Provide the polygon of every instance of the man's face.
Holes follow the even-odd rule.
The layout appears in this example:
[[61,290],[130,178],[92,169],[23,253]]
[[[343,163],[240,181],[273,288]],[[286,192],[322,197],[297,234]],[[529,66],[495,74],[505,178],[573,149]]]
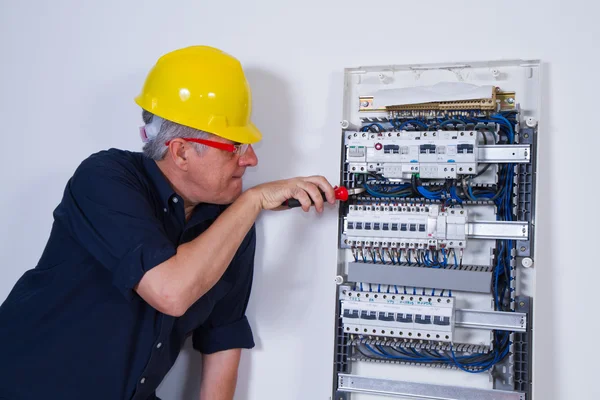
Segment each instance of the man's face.
[[[258,159],[251,145],[249,145],[245,152],[241,155],[210,147],[206,147],[200,155],[195,151],[186,152],[190,158],[189,162],[190,168],[188,172],[189,182],[188,189],[192,201],[219,204],[230,204],[242,194],[242,178],[247,167],[257,166]],[[210,140],[231,144],[233,142],[217,137]]]

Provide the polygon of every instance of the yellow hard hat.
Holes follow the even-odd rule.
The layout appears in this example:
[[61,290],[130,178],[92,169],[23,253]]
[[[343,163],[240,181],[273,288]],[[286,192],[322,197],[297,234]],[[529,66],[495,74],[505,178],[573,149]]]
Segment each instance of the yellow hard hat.
[[149,73],[140,95],[135,98],[135,102],[143,109],[163,118],[180,124],[211,133],[238,143],[250,144],[260,141],[263,135],[250,120],[251,110],[251,92],[240,62],[230,55],[218,49],[207,46],[192,46],[173,51],[161,57]]

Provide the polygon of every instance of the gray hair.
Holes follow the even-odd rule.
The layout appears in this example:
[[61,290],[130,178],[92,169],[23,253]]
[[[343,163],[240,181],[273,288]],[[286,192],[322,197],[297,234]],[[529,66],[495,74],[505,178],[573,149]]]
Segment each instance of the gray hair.
[[[162,160],[165,156],[168,148],[165,144],[166,142],[176,138],[187,138],[210,139],[213,135],[209,133],[186,126],[164,119],[162,123],[159,131],[156,137],[146,142],[143,148],[144,155],[156,161]],[[145,110],[142,113],[142,118],[145,124],[149,124],[155,115]],[[207,146],[198,143],[190,143],[200,155]]]

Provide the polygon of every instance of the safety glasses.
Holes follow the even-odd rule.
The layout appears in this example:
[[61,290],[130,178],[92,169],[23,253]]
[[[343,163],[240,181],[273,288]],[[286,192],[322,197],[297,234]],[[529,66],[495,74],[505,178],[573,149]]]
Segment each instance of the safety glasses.
[[[233,153],[241,156],[245,153],[249,145],[247,144],[231,144],[218,142],[209,140],[192,138],[180,138],[186,141],[201,144],[218,149]],[[171,143],[168,141],[164,144],[167,146]]]

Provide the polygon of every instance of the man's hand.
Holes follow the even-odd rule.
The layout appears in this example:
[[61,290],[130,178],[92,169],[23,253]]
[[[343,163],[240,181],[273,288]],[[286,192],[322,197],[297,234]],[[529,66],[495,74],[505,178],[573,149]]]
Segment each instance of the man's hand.
[[232,400],[234,395],[236,386],[239,362],[241,354],[241,349],[232,349],[211,354],[203,355],[202,378],[200,394],[200,400]]
[[335,204],[335,196],[334,189],[330,183],[322,176],[312,176],[308,177],[300,177],[266,183],[256,186],[248,191],[255,194],[260,204],[261,209],[266,210],[274,210],[279,209],[286,200],[294,198],[300,202],[304,211],[308,212],[313,202],[317,212],[322,212],[324,204],[323,196],[321,191],[325,194],[327,201],[332,204]]

